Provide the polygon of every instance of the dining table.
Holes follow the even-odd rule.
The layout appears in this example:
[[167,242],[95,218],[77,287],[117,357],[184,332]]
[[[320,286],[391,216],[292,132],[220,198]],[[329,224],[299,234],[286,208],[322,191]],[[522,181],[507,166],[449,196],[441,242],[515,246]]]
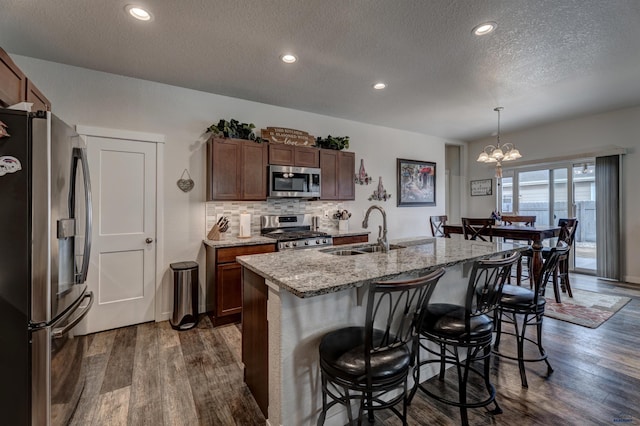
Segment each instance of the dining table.
[[[483,236],[494,237],[501,237],[507,239],[526,241],[532,241],[532,260],[531,271],[533,282],[538,279],[543,265],[543,258],[542,254],[543,242],[545,239],[559,237],[562,227],[553,225],[537,225],[533,226],[515,225],[495,225],[480,230],[479,234]],[[452,224],[446,224],[443,228],[445,237],[449,237],[453,234],[464,234],[462,225]],[[558,295],[556,295],[557,302],[560,303]]]

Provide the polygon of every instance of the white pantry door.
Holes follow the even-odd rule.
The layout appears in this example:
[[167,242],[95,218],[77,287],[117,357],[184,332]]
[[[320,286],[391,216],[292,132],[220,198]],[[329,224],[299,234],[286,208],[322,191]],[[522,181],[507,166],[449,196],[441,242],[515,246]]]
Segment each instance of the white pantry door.
[[95,301],[86,321],[87,333],[91,333],[155,320],[156,221],[156,143],[91,136],[87,139],[89,168],[93,195],[93,222],[91,262],[87,281],[89,290],[94,292]]

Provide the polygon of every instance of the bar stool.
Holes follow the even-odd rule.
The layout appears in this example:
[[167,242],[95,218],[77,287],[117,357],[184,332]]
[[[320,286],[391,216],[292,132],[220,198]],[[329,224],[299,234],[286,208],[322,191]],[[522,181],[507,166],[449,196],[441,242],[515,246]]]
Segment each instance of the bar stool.
[[[569,253],[569,246],[561,241],[557,247],[551,249],[544,263],[533,290],[511,285],[504,285],[502,295],[496,313],[496,335],[493,353],[501,357],[518,361],[522,387],[528,387],[524,362],[537,362],[544,361],[547,365],[548,374],[552,373],[553,369],[548,361],[546,353],[542,345],[542,325],[545,307],[545,292],[547,283],[556,269],[560,260]],[[499,351],[499,347],[502,334],[512,335],[516,337],[517,351],[517,356],[508,355]],[[524,358],[524,345],[525,341],[533,343],[537,346],[540,356],[533,358]],[[535,341],[526,335],[527,326],[536,326],[537,332],[537,337]],[[514,332],[502,330],[502,323],[513,324]]]
[[[481,407],[495,403],[494,415],[502,412],[495,398],[496,392],[490,381],[490,362],[493,327],[493,321],[490,315],[499,303],[503,286],[512,268],[521,256],[517,251],[505,258],[475,261],[473,266],[467,288],[464,305],[441,303],[429,304],[425,310],[422,321],[417,327],[418,334],[414,344],[416,360],[414,371],[415,384],[408,401],[411,401],[418,388],[430,397],[447,404],[459,407],[462,425],[468,425],[467,409]],[[437,362],[440,367],[439,380],[444,381],[446,365],[454,366],[458,376],[458,400],[453,400],[434,393],[420,382],[420,367]],[[467,401],[467,383],[470,373],[474,373],[483,379],[488,396],[481,400]],[[421,348],[436,357],[425,360],[420,359]],[[484,361],[483,372],[472,365],[477,361]],[[433,349],[429,343],[436,343],[439,349]],[[464,351],[465,357],[461,356],[460,349]]]
[[[442,268],[425,276],[415,278],[373,282],[369,286],[369,290],[364,327],[348,327],[329,332],[322,337],[319,347],[323,405],[317,424],[323,426],[328,410],[337,403],[346,405],[349,425],[353,424],[351,400],[360,400],[358,422],[361,422],[364,410],[368,412],[369,421],[373,421],[373,410],[389,409],[406,424],[407,398],[407,379],[413,363],[411,344],[416,336],[415,325],[423,313],[436,284],[445,272]],[[394,406],[403,403],[402,413]],[[391,393],[401,388],[400,394]],[[327,397],[331,398],[331,402],[327,404]]]

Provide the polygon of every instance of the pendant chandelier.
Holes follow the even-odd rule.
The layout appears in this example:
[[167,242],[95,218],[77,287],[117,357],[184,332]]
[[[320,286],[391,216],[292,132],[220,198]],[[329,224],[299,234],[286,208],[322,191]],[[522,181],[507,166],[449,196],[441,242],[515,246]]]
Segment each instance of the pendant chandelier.
[[496,145],[486,145],[477,159],[478,162],[489,163],[496,163],[496,171],[495,178],[502,178],[502,162],[515,160],[522,157],[518,149],[511,143],[500,144],[500,112],[505,108],[501,107],[497,107],[493,109],[498,113],[498,120],[497,141]]

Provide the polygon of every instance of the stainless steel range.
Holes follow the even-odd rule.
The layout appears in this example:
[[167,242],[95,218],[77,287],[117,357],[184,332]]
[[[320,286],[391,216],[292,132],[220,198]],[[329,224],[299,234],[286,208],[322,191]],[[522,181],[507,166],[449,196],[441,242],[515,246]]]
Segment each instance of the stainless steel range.
[[314,247],[329,246],[333,244],[332,237],[327,233],[311,230],[312,215],[308,214],[299,214],[295,215],[267,215],[261,216],[261,234],[266,237],[277,239],[277,247],[279,251],[285,250],[311,248]]

